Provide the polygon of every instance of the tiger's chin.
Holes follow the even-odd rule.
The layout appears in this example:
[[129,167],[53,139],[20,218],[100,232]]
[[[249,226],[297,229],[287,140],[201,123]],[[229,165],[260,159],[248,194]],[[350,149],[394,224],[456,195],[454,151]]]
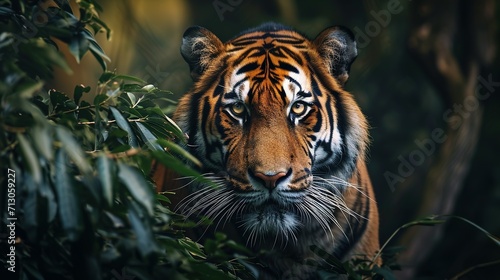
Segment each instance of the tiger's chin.
[[296,232],[302,225],[297,214],[287,209],[282,208],[276,203],[271,202],[260,206],[250,213],[247,213],[242,216],[242,221],[241,226],[244,230],[244,234],[247,238],[247,243],[252,246],[258,244],[267,243],[271,240],[273,248],[279,242],[285,245],[290,241],[294,243],[297,241]]

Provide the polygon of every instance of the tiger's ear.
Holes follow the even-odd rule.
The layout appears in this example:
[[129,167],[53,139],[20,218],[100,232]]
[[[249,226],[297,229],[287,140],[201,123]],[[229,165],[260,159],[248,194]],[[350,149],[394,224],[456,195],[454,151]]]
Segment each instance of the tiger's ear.
[[205,71],[212,61],[223,49],[223,45],[217,36],[205,28],[198,26],[189,27],[184,33],[181,48],[181,53],[186,62],[189,64],[192,78],[195,80]]
[[334,26],[324,30],[315,38],[314,43],[315,46],[331,74],[336,78],[340,85],[344,85],[348,79],[350,67],[357,56],[356,44],[354,34],[347,28],[339,26]]

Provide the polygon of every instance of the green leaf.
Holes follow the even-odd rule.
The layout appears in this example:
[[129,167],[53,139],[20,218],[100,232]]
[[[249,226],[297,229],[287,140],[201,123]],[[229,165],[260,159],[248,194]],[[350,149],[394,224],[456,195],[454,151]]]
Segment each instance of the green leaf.
[[119,127],[128,133],[128,143],[131,147],[136,148],[139,146],[135,135],[133,131],[128,122],[116,108],[112,107],[110,107],[110,109]]
[[152,134],[142,123],[136,122],[136,126],[137,126],[144,142],[145,142],[149,149],[156,151],[164,151],[162,147],[156,141],[158,140],[157,137]]
[[127,96],[128,96],[132,105],[135,105],[137,101],[137,99],[135,95],[133,93],[127,92]]
[[77,104],[79,104],[79,102],[83,94],[83,93],[87,93],[90,92],[91,89],[90,86],[84,87],[86,86],[80,85],[76,85],[78,86],[75,86],[73,98],[74,98],[74,102]]
[[96,161],[97,169],[99,177],[102,187],[102,193],[108,206],[111,207],[113,203],[113,192],[114,180],[116,169],[113,161],[107,157],[103,152],[98,157]]
[[159,201],[164,202],[168,204],[171,204],[171,202],[169,198],[163,194],[159,194],[161,193],[157,194],[156,193],[155,198]]
[[151,232],[151,227],[147,224],[147,220],[140,218],[133,208],[129,208],[128,215],[130,223],[136,235],[137,244],[138,244],[137,248],[143,257],[147,257],[148,256],[155,251],[156,247],[156,243]]
[[191,255],[204,259],[207,257],[200,247],[200,245],[199,244],[192,241],[191,239],[187,238],[181,238],[183,239],[179,239],[178,241]]
[[93,101],[93,103],[95,106],[99,106],[101,103],[105,102],[108,98],[109,97],[105,94],[98,94],[100,95],[96,95]]
[[111,32],[112,34],[111,30],[103,21],[96,17],[93,17],[93,21],[94,21],[103,28],[105,29],[106,33],[106,39],[109,40],[111,39]]
[[[115,75],[114,79],[126,80],[136,82],[140,84],[144,84],[147,82],[139,78],[134,76],[128,75],[119,74],[121,75]],[[140,87],[142,87],[141,85]]]
[[70,176],[70,172],[67,167],[68,164],[65,150],[59,149],[56,153],[56,159],[55,166],[56,170],[55,175],[55,186],[58,199],[58,212],[62,226],[69,240],[73,241],[77,240],[80,234],[83,229],[82,214],[80,210],[79,204],[76,198],[75,187]]
[[41,38],[34,37],[25,43],[21,42],[19,45],[19,64],[32,78],[39,77],[46,79],[52,77],[52,66],[56,65],[62,68],[68,74],[72,73],[71,69],[68,65],[62,53],[51,45],[47,43]]
[[154,158],[162,164],[172,170],[184,176],[187,176],[195,178],[201,182],[207,183],[211,184],[212,182],[206,179],[197,172],[180,160],[167,153],[158,151],[153,151],[152,153]]
[[85,36],[89,43],[89,48],[94,52],[100,57],[108,61],[110,61],[110,59],[104,52],[97,42],[95,40],[92,34],[88,30],[84,29],[83,32],[84,36]]
[[181,157],[186,159],[198,166],[201,167],[202,163],[195,157],[180,146],[175,143],[174,142],[163,139],[158,139],[157,141],[162,147],[167,148],[169,152],[172,152],[181,156]]
[[52,127],[48,126],[36,125],[31,129],[30,134],[32,139],[36,139],[34,143],[39,153],[44,156],[45,160],[52,161],[54,152],[53,151],[53,144]]
[[498,246],[500,246],[500,238],[497,237],[492,234],[483,228],[471,221],[465,218],[458,216],[452,215],[448,215],[450,216],[443,216],[446,217],[457,219],[467,223],[472,226],[474,227],[483,233]]
[[193,279],[214,280],[234,279],[234,278],[220,270],[212,264],[211,264],[204,262],[191,262],[190,265],[193,272],[192,271],[193,277]]
[[41,81],[36,82],[34,81],[27,81],[20,85],[21,86],[16,87],[16,93],[19,97],[24,98],[31,98],[43,87],[44,83]]
[[46,206],[46,211],[43,213],[38,213],[46,218],[46,223],[51,223],[55,219],[57,212],[57,202],[50,181],[49,177],[51,176],[49,172],[45,172],[44,177],[41,184],[37,186],[38,191],[40,200],[42,202],[44,209]]
[[408,223],[402,226],[402,228],[404,228],[416,225],[431,226],[438,225],[436,224],[441,224],[445,222],[445,219],[442,219],[441,216],[435,215],[430,215],[432,216],[425,217]]
[[63,10],[68,13],[72,13],[71,5],[69,4],[68,0],[58,0],[56,1],[55,1],[60,8],[61,6],[62,10]]
[[396,280],[396,278],[392,272],[389,268],[383,267],[382,268],[376,265],[372,268],[373,272],[374,272],[383,277],[384,280]]
[[144,206],[144,207],[150,215],[153,215],[154,203],[154,198],[151,187],[145,180],[144,176],[136,169],[123,163],[118,163],[119,173],[118,175],[120,180],[127,188],[129,192],[133,197],[135,201]]
[[104,61],[103,57],[98,54],[100,53],[95,52],[91,47],[90,51],[101,67],[103,71],[105,71],[107,70],[107,66],[105,61]]
[[53,107],[54,108],[60,107],[64,107],[65,103],[69,100],[68,96],[58,91],[52,90],[50,90],[49,93],[50,103]]
[[186,142],[186,138],[182,130],[172,119],[165,115],[164,116],[167,122],[166,124],[169,126],[169,130],[170,130],[175,134],[178,139],[184,142]]
[[39,164],[38,157],[35,151],[23,134],[18,133],[17,136],[20,145],[21,151],[27,164],[34,181],[37,184],[41,183],[42,174],[41,172],[41,168]]
[[82,149],[81,148],[81,144],[77,142],[74,138],[67,130],[67,129],[60,126],[56,127],[56,133],[58,138],[62,143],[62,147],[66,152],[70,158],[75,164],[78,168],[82,174],[89,174],[92,170],[92,169],[86,158]]
[[315,245],[311,245],[311,251],[328,263],[328,264],[332,266],[332,270],[338,273],[342,274],[346,274],[347,270],[343,263],[334,256],[331,254],[322,249]]
[[121,89],[126,92],[144,92],[143,90],[143,86],[139,84],[126,84],[122,85]]
[[86,38],[82,33],[78,34],[72,38],[68,45],[70,53],[73,55],[77,62],[78,63],[80,63],[81,59],[88,50],[90,45],[89,41]]
[[[22,187],[25,194],[22,205],[22,209],[24,216],[22,223],[23,228],[26,230],[26,233],[29,240],[34,241],[38,239],[40,230],[42,222],[39,217],[40,211],[39,211],[41,200],[38,191],[38,186],[41,184],[36,184],[33,179],[33,176],[29,176],[32,175],[27,173],[22,176],[24,183]],[[18,178],[17,175],[16,173],[16,178]]]
[[114,79],[115,76],[116,78],[116,74],[114,72],[106,71],[100,76],[99,81],[99,83],[102,84],[106,83]]
[[0,16],[11,16],[9,15],[14,14],[14,11],[11,9],[7,7],[0,7]]

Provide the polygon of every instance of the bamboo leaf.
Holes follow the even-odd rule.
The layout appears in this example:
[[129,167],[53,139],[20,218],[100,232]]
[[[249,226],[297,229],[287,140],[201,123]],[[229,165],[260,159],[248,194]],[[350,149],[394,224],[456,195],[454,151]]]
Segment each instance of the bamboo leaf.
[[195,157],[180,146],[175,143],[174,142],[163,139],[158,139],[157,142],[163,147],[168,149],[168,151],[176,154],[188,160],[194,164],[200,167],[202,166],[202,163]]
[[179,243],[192,255],[199,258],[206,259],[207,256],[206,255],[200,247],[199,248],[200,245],[192,241],[191,239],[187,238],[183,238],[178,240]]
[[119,173],[118,175],[120,180],[127,188],[129,192],[137,202],[143,206],[147,211],[151,215],[153,215],[154,201],[154,197],[151,189],[149,185],[145,180],[143,175],[136,169],[123,163],[118,163]]
[[119,127],[128,133],[128,143],[131,147],[136,148],[138,147],[138,143],[135,135],[133,131],[128,122],[116,108],[112,107],[110,107],[110,109]]
[[21,151],[26,161],[31,174],[35,183],[37,184],[41,183],[42,174],[41,173],[41,168],[39,164],[38,157],[35,151],[23,134],[18,133],[17,136],[21,149]]
[[91,173],[92,169],[85,156],[81,146],[65,128],[58,126],[60,127],[56,127],[56,133],[58,138],[62,143],[62,147],[66,152],[70,158],[75,164],[79,169],[82,174],[86,174]]
[[108,61],[111,61],[109,57],[107,56],[99,45],[95,40],[90,32],[91,31],[85,30],[83,32],[86,36],[87,39],[89,43],[89,47],[91,51],[100,57]]
[[151,131],[146,128],[142,123],[136,122],[136,126],[137,126],[142,137],[148,148],[154,151],[164,151],[162,147],[162,146],[157,143],[157,137],[152,134]]
[[143,257],[147,257],[148,256],[155,251],[155,242],[152,235],[151,231],[151,227],[144,223],[148,222],[142,219],[141,219],[135,211],[133,207],[130,207],[128,213],[129,221],[136,235],[136,239],[138,244],[137,248]]
[[154,151],[153,150],[153,155],[155,159],[159,161],[160,163],[176,172],[185,176],[189,176],[200,179],[201,180],[207,182],[200,174],[185,164],[185,163],[169,154],[164,152]]
[[[131,81],[136,82],[141,84],[145,84],[146,82],[144,80],[134,76],[120,74],[115,76],[114,79],[118,79]],[[140,87],[142,87],[141,85]]]
[[68,47],[70,52],[75,58],[78,64],[81,60],[85,53],[88,51],[90,44],[89,42],[81,32],[74,37],[72,39],[69,43]]
[[186,138],[183,132],[179,126],[170,118],[168,116],[164,115],[165,119],[166,119],[167,123],[170,127],[170,129],[180,140],[185,142],[187,140],[185,140]]
[[76,196],[73,181],[70,176],[70,172],[67,167],[68,161],[64,149],[59,149],[56,153],[56,160],[55,165],[56,169],[55,176],[55,187],[58,200],[58,211],[61,223],[69,240],[74,241],[78,239],[83,228],[82,215]]
[[110,159],[104,154],[100,154],[96,161],[97,169],[99,177],[102,187],[102,193],[107,203],[107,205],[111,207],[113,203],[113,189],[115,173],[115,167],[114,162]]
[[38,139],[34,143],[39,153],[48,161],[52,161],[54,153],[53,150],[53,144],[52,131],[49,126],[36,125],[32,129],[30,133],[32,139]]
[[99,55],[99,53],[95,52],[93,48],[90,48],[90,51],[101,67],[103,71],[106,71],[107,69],[107,65],[102,56]]
[[449,216],[444,216],[460,220],[465,222],[474,227],[483,233],[490,239],[498,246],[500,246],[500,238],[497,237],[492,234],[483,228],[471,221],[465,218],[459,216],[451,215]]
[[41,226],[41,222],[38,216],[41,202],[40,201],[41,199],[37,190],[37,186],[40,184],[36,184],[31,174],[24,174],[23,177],[24,182],[25,182],[23,187],[26,194],[23,200],[22,206],[22,210],[24,214],[22,225],[26,231],[27,236],[29,240],[34,241],[38,239],[40,231]]

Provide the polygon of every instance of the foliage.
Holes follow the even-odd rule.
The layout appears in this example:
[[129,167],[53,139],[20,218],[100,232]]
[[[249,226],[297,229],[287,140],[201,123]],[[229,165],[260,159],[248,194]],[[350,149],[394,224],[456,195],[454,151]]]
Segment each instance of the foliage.
[[[45,1],[0,1],[0,57],[2,61],[0,69],[0,166],[2,170],[0,194],[2,231],[11,223],[15,223],[15,237],[0,241],[1,261],[5,267],[11,267],[6,257],[15,243],[16,274],[22,279],[252,279],[256,274],[249,250],[220,233],[200,244],[187,238],[179,225],[184,224],[184,218],[170,211],[168,197],[163,194],[155,194],[153,184],[148,177],[152,161],[156,160],[182,174],[194,177],[198,174],[187,166],[185,160],[196,166],[199,162],[176,144],[184,139],[181,131],[156,104],[160,101],[171,102],[169,92],[150,85],[138,78],[106,71],[106,56],[93,37],[96,32],[106,32],[109,38],[110,30],[98,17],[101,7],[92,0],[79,1],[79,19],[75,15],[66,0],[57,0],[52,7],[44,6]],[[402,225],[382,247],[385,264],[381,267],[372,266],[373,260],[365,259],[342,262],[319,248],[312,248],[322,261],[309,263],[317,268],[323,278],[345,275],[350,279],[395,279],[390,270],[399,269],[394,259],[400,248],[386,249],[387,243],[401,230],[414,225],[432,225],[442,223],[446,217],[432,217]],[[78,62],[89,51],[105,70],[95,89],[78,84],[70,95],[57,90],[44,88],[45,80],[51,78],[54,66],[71,71],[63,57],[58,51],[54,39],[58,39],[69,46],[70,52]],[[498,239],[471,222],[459,217],[453,217],[473,225],[498,244]]]
[[[79,19],[74,15],[67,1],[55,1],[56,7],[43,7],[44,1],[3,1],[0,10],[1,21],[0,54],[2,61],[0,72],[1,105],[0,110],[0,161],[2,169],[1,185],[1,201],[2,232],[14,220],[15,235],[1,244],[3,267],[11,268],[6,255],[15,243],[15,272],[22,279],[109,279],[127,277],[131,279],[234,279],[234,272],[242,265],[228,261],[216,264],[200,244],[192,241],[172,225],[183,221],[183,217],[174,214],[165,205],[170,201],[162,194],[155,194],[153,184],[148,178],[152,160],[156,160],[168,165],[179,173],[192,176],[197,174],[182,161],[191,160],[194,166],[198,162],[173,142],[183,140],[183,134],[155,103],[161,100],[169,100],[169,92],[154,87],[137,78],[104,71],[95,90],[81,84],[76,86],[71,97],[61,91],[44,89],[44,81],[51,77],[54,65],[70,71],[66,62],[54,43],[53,37],[67,44],[72,54],[78,60],[89,50],[105,69],[106,57],[89,30],[110,33],[105,24],[98,19],[99,6],[93,1],[79,1]],[[222,241],[213,241],[222,248],[226,244]]]

